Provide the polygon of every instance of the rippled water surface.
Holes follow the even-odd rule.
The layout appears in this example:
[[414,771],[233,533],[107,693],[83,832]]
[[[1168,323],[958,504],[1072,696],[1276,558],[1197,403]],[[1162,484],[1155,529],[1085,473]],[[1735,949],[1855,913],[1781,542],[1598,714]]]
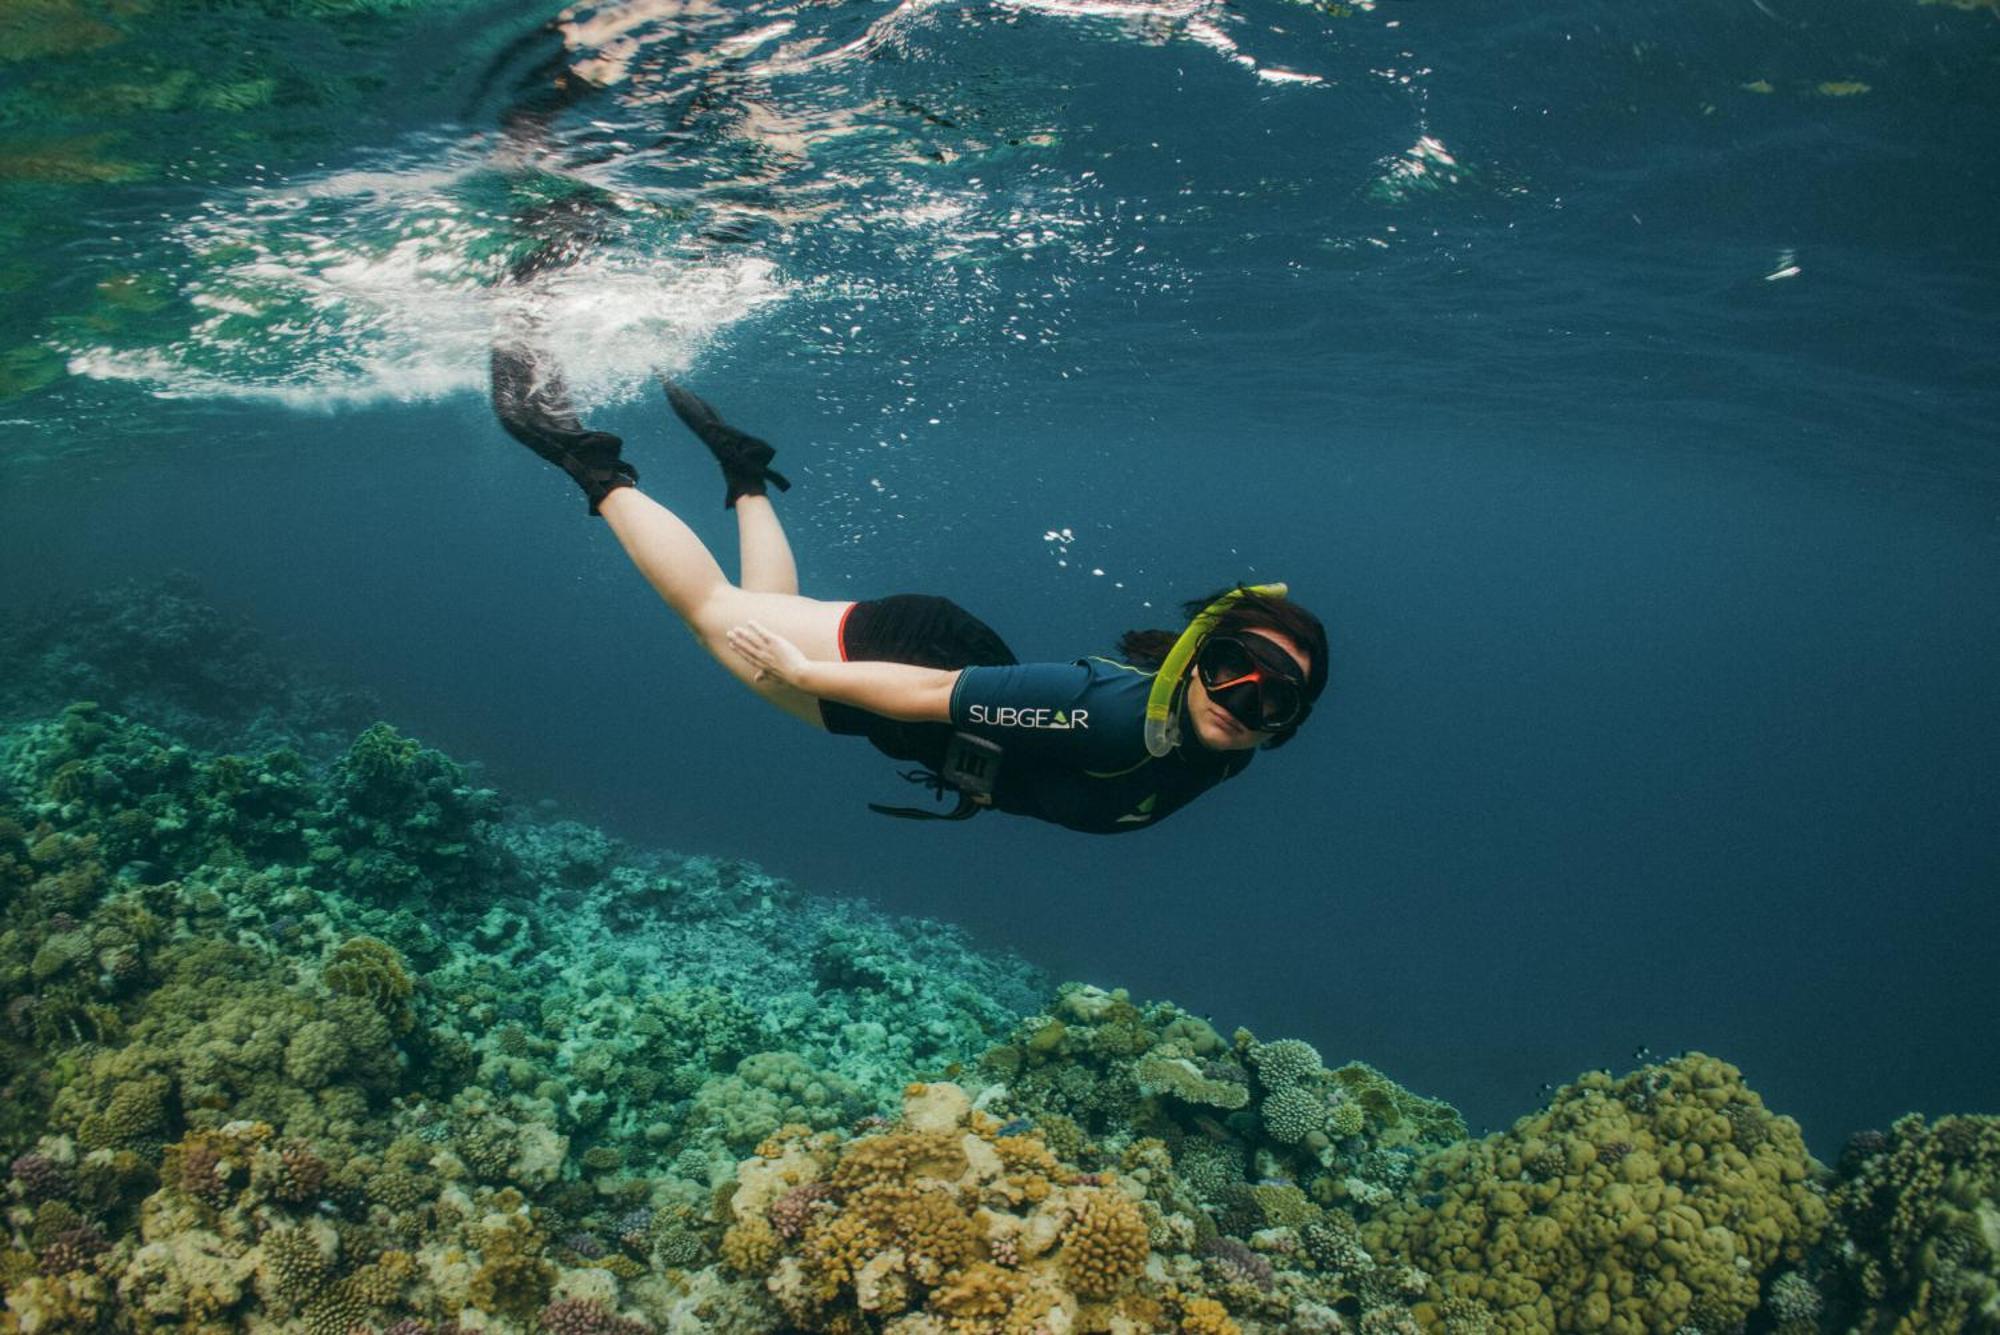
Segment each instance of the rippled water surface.
[[[1822,1137],[1908,1107],[1993,1107],[1995,889],[2000,615],[1996,222],[2000,19],[1990,3],[1564,3],[1507,10],[1441,4],[1066,0],[743,3],[127,3],[27,0],[0,13],[0,500],[13,602],[173,566],[381,690],[406,726],[638,838],[744,854],[804,881],[962,920],[1058,969],[1351,1050],[1496,1122],[1531,1103],[1537,1081],[1684,1045],[1719,1050]],[[1071,658],[1230,579],[1282,576],[1336,628],[1335,696],[1309,739],[1161,832],[1109,846],[989,819],[966,831],[883,828],[859,803],[899,785],[874,761],[755,716],[658,614],[565,489],[493,427],[483,402],[494,329],[524,318],[559,357],[592,422],[626,435],[646,480],[727,550],[710,473],[649,396],[653,368],[679,372],[780,449],[800,485],[784,502],[810,591],[838,597],[929,587],[977,607],[1030,658]]]

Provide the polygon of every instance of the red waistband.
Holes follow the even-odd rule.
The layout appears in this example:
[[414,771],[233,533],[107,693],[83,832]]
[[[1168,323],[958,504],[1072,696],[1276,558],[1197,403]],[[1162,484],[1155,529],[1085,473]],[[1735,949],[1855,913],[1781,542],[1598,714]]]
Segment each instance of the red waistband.
[[848,619],[857,604],[851,602],[843,611],[836,633],[836,644],[842,662],[849,661],[846,637],[846,630]]

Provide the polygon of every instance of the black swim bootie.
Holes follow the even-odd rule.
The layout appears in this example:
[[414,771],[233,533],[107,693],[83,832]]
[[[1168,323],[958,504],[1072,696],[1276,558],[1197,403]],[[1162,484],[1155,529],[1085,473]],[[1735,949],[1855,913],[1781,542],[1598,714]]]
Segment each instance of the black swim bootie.
[[497,416],[508,433],[546,460],[567,472],[585,492],[591,515],[598,515],[601,502],[613,490],[638,483],[637,469],[621,459],[622,439],[614,434],[584,429],[571,410],[559,376],[537,367],[531,356],[516,348],[496,346],[492,358],[492,398]]
[[579,485],[587,498],[590,515],[597,516],[603,499],[614,489],[636,485],[638,477],[637,469],[621,458],[622,438],[610,433],[588,431],[548,448],[531,440],[525,441],[538,453],[567,472]]
[[764,441],[728,425],[707,402],[660,373],[659,380],[674,411],[710,450],[721,466],[726,483],[725,508],[734,508],[738,498],[745,495],[766,496],[766,483],[775,485],[783,492],[792,484],[781,474],[770,468],[776,450]]

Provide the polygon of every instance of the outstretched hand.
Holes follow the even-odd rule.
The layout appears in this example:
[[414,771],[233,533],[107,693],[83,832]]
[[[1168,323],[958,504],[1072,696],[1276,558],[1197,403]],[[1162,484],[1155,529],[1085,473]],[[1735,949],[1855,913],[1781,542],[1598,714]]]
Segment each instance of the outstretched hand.
[[730,629],[727,637],[729,646],[756,669],[755,679],[759,682],[774,680],[798,687],[800,675],[811,662],[795,643],[753,621]]

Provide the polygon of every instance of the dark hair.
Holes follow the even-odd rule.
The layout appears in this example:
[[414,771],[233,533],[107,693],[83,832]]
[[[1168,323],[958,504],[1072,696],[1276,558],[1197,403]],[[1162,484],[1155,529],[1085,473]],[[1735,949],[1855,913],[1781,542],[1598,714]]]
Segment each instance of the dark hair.
[[[1269,597],[1247,589],[1219,616],[1212,631],[1217,634],[1266,629],[1289,638],[1307,654],[1308,666],[1305,690],[1308,702],[1317,700],[1328,681],[1328,647],[1325,629],[1319,618],[1289,598]],[[1116,643],[1119,655],[1134,666],[1158,669],[1180,637],[1181,632],[1153,629],[1125,631]],[[1186,602],[1182,609],[1190,621],[1232,590],[1226,589]],[[1295,728],[1278,733],[1266,746],[1273,749],[1292,738]]]

